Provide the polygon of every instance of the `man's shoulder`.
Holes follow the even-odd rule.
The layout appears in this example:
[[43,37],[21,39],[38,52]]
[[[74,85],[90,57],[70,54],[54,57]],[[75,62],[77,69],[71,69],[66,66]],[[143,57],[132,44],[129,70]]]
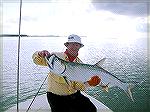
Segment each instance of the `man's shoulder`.
[[53,52],[50,54],[54,54],[59,55],[64,54],[64,52]]
[[53,52],[50,54],[54,54],[60,58],[64,59],[63,58],[65,57],[65,53],[63,52]]

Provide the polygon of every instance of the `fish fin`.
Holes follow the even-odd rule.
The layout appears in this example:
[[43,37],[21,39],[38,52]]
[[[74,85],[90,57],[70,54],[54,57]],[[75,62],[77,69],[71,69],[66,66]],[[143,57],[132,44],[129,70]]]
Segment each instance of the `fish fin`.
[[127,94],[128,97],[134,102],[133,96],[131,90],[132,89],[134,88],[134,85],[130,83],[131,84],[126,84],[126,85],[124,89],[124,90]]
[[102,59],[94,65],[97,65],[95,66],[101,67],[106,59],[107,58],[104,58]]
[[108,86],[103,86],[102,89],[106,92],[108,92]]
[[100,85],[105,92],[108,92],[109,86],[108,88],[109,82],[107,85],[103,85],[101,81],[101,84]]

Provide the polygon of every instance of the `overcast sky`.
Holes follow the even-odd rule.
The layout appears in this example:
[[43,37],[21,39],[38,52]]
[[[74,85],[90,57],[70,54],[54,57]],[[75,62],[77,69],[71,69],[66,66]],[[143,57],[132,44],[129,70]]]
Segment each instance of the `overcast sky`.
[[[129,1],[123,2],[119,1],[115,2],[105,1],[98,2],[97,0],[81,0],[67,0],[63,0],[59,3],[58,0],[45,0],[41,1],[37,0],[31,0],[29,3],[29,0],[23,0],[22,9],[22,14],[21,33],[29,35],[67,35],[71,33],[82,35],[100,37],[98,36],[105,37],[131,38],[136,38],[146,36],[147,31],[147,27],[150,16],[150,12],[148,12],[149,8],[149,2],[137,0],[138,1]],[[3,27],[3,34],[18,34],[19,18],[19,0],[2,0],[3,10],[3,21],[2,19]]]

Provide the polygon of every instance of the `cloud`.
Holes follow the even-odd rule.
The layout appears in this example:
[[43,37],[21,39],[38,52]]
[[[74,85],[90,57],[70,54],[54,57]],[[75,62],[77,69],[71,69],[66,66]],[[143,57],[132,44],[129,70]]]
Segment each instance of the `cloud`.
[[100,10],[104,10],[109,11],[113,13],[121,15],[136,16],[147,16],[148,14],[148,7],[149,9],[148,4],[150,3],[146,2],[120,2],[122,1],[118,2],[99,2],[96,0],[92,0],[92,3],[95,8],[95,9]]
[[24,16],[23,15],[22,20],[29,22],[34,22],[38,20],[38,18],[29,16]]
[[[95,34],[102,35],[103,31],[105,36],[106,35],[110,32],[114,33],[119,32],[118,29],[122,29],[124,30],[120,30],[123,32],[131,27],[130,31],[132,30],[136,30],[137,32],[141,32],[143,33],[147,31],[146,26],[147,20],[147,16],[143,16],[147,14],[147,4],[145,3],[133,3],[135,4],[129,3],[119,3],[121,2],[114,3],[104,2],[106,3],[95,2],[85,4],[77,4],[71,3],[73,4],[67,3],[62,2],[58,4],[56,3],[23,3],[22,14],[22,32],[24,32],[27,34],[40,33],[44,34],[53,33],[62,33],[62,34],[67,31],[68,32],[73,32],[90,33],[91,35]],[[3,31],[7,32],[11,32],[15,30],[16,31],[18,30],[19,10],[19,4],[17,3],[7,3],[3,5],[4,10],[3,17],[4,18],[3,25],[4,25]],[[135,16],[134,18],[130,17],[129,15],[133,16]],[[144,18],[142,19],[135,19],[137,18]],[[129,16],[123,16],[127,15]],[[118,14],[113,14],[116,13]]]
[[136,30],[139,32],[144,32],[142,33],[147,32],[148,24],[144,23],[140,24],[139,23],[136,27]]

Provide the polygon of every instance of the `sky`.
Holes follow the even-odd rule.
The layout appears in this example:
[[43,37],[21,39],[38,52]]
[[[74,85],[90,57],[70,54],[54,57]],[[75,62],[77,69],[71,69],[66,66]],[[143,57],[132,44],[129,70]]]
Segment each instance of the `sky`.
[[[98,0],[60,0],[62,1],[56,0],[45,0],[41,1],[37,0],[23,0],[21,14],[21,33],[29,35],[54,35],[65,36],[71,34],[75,34],[92,37],[99,38],[122,38],[122,40],[134,38],[139,38],[147,36],[148,25],[150,24],[150,15],[149,8],[150,3],[142,0],[130,1],[125,2],[118,0],[117,2],[113,2],[109,0],[98,2]],[[2,34],[18,34],[19,26],[19,0],[2,0]]]

